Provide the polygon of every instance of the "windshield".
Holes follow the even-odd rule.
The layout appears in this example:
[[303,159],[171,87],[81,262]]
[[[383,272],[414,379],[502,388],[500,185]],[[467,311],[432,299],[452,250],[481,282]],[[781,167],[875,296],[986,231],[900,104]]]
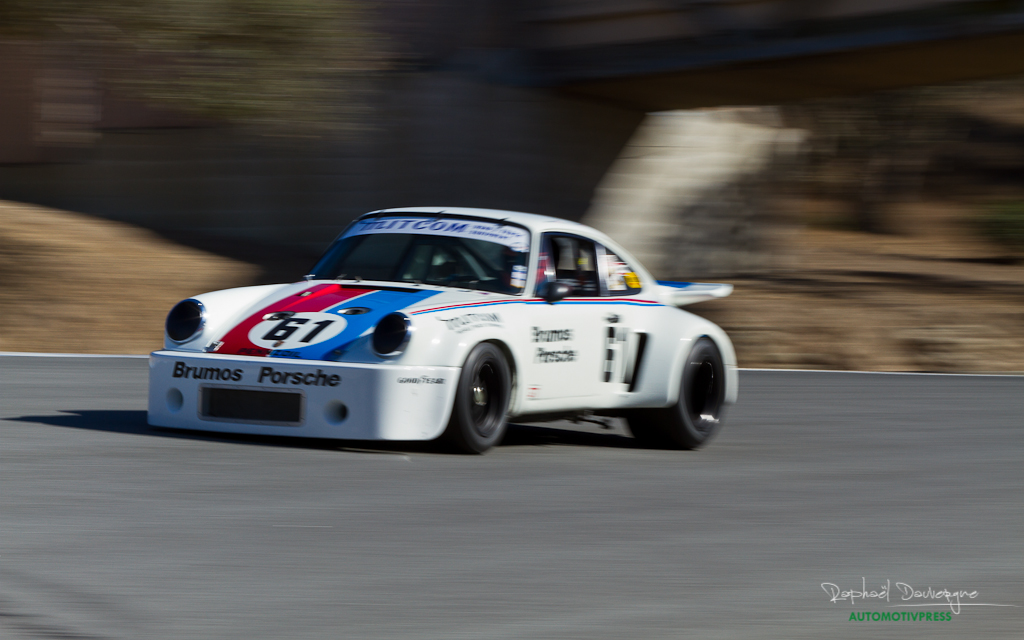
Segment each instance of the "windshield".
[[393,217],[357,221],[327,252],[316,265],[311,274],[314,279],[362,279],[450,286],[517,295],[521,294],[525,286],[529,251],[529,233],[521,227],[451,218]]

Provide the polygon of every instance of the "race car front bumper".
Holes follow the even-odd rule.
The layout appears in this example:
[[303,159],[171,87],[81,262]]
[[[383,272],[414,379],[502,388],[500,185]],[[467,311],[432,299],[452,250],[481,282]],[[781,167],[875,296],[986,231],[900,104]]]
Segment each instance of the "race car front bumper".
[[150,355],[148,422],[153,426],[235,433],[363,440],[430,440],[440,435],[447,424],[459,376],[460,368],[323,362],[256,357],[158,351]]

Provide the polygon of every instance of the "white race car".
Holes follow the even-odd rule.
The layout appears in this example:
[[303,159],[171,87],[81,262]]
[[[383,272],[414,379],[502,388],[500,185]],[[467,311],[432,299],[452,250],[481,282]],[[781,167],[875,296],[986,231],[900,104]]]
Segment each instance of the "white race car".
[[383,210],[361,216],[344,231],[300,283],[246,287],[203,294],[178,303],[167,316],[164,349],[151,354],[148,420],[153,426],[238,433],[361,440],[428,440],[443,437],[462,450],[481,453],[501,441],[509,420],[532,422],[592,414],[625,417],[634,435],[652,445],[689,449],[701,446],[720,426],[725,406],[737,399],[738,376],[733,345],[721,328],[678,307],[731,293],[731,285],[657,282],[623,249],[595,229],[560,219],[506,211],[427,207]]

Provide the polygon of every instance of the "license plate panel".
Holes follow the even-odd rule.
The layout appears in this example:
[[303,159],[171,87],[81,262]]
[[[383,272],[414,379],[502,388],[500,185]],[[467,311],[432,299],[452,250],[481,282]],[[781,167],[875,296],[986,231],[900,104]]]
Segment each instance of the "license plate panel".
[[199,406],[199,417],[204,420],[284,426],[301,426],[304,418],[305,397],[303,391],[284,391],[223,386],[202,386]]

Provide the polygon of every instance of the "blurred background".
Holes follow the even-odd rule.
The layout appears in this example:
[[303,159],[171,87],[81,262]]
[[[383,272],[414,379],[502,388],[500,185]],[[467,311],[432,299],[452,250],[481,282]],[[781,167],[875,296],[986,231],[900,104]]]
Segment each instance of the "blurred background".
[[1024,2],[1017,0],[376,0],[0,0],[0,351],[143,353],[160,347],[164,314],[179,298],[222,287],[296,280],[355,215],[384,207],[442,205],[521,210],[583,221],[619,239],[661,279],[732,281],[732,297],[691,307],[729,330],[745,367],[945,371],[1024,371]]

